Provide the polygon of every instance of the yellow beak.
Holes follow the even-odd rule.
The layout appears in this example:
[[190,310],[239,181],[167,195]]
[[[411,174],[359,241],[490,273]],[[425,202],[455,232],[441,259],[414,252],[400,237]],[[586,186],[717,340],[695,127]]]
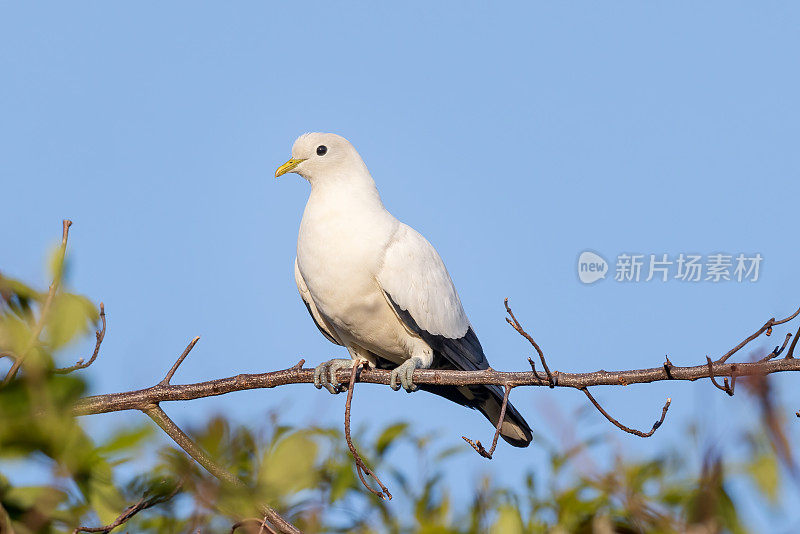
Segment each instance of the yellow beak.
[[285,163],[278,168],[275,173],[275,178],[279,177],[284,174],[290,172],[294,169],[301,163],[306,159],[291,159]]

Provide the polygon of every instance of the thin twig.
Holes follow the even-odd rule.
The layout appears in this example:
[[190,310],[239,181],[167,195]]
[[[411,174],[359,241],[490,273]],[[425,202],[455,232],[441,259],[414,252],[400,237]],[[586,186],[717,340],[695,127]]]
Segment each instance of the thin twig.
[[798,330],[794,337],[794,338],[789,348],[789,350],[785,358],[790,359],[794,358],[794,353],[795,347],[798,341],[798,338],[800,338],[800,327],[798,327]]
[[76,370],[84,369],[92,365],[99,355],[100,348],[106,333],[106,317],[104,305],[101,301],[100,306],[100,312],[99,317],[101,321],[101,329],[96,331],[96,344],[89,360],[85,362],[83,358],[79,359],[73,366],[62,368],[58,368],[54,370],[54,374],[65,374],[70,373]]
[[244,485],[239,479],[216,463],[181,429],[167,415],[158,405],[154,405],[142,410],[147,415],[177,444],[191,457],[211,474],[218,479],[236,487],[243,487]]
[[142,511],[172,499],[180,491],[180,485],[177,485],[169,494],[153,497],[143,497],[136,503],[128,508],[111,523],[100,527],[93,527],[79,526],[73,530],[73,534],[77,534],[81,532],[92,533],[107,533],[125,523],[137,514]]
[[504,394],[498,423],[497,424],[490,449],[487,452],[479,440],[473,441],[465,436],[461,436],[466,442],[470,444],[475,451],[482,456],[488,459],[492,459],[493,454],[496,448],[502,425],[504,421],[506,409],[510,392],[512,388],[511,386],[506,386],[504,390]]
[[5,377],[0,387],[5,386],[15,377],[23,362],[30,352],[35,346],[45,325],[47,316],[49,312],[54,297],[57,290],[60,285],[63,274],[63,265],[66,252],[69,230],[72,222],[65,218],[62,222],[62,242],[60,248],[59,262],[57,268],[54,278],[49,288],[47,296],[43,305],[40,311],[39,317],[26,347],[12,365]]
[[663,365],[663,367],[665,371],[667,379],[668,379],[672,380],[673,378],[671,373],[671,369],[674,367],[672,363],[669,359],[668,355],[665,355],[665,362]]
[[[359,359],[355,359],[351,370],[345,408],[345,421],[344,425],[346,442],[355,461],[358,476],[362,483],[369,491],[385,500],[391,500],[392,496],[387,487],[381,481],[373,471],[366,466],[358,453],[352,441],[350,431],[350,413],[356,375],[358,368],[362,363]],[[363,472],[372,477],[378,484],[382,491],[378,491],[372,488],[366,481],[364,477]]]
[[581,389],[591,402],[606,419],[620,429],[628,433],[644,438],[652,436],[657,429],[661,426],[664,420],[671,403],[671,398],[668,398],[662,410],[661,418],[653,424],[652,429],[647,433],[625,426],[608,414],[589,392],[588,388],[584,387],[579,389]]
[[527,359],[534,375],[538,381],[539,380],[543,385],[547,382],[542,378],[540,377],[537,370],[536,371],[535,363],[529,356]]
[[759,361],[767,361],[772,359],[778,356],[783,352],[786,347],[789,340],[792,336],[792,333],[787,333],[784,340],[783,344],[780,346],[775,346],[772,352],[771,352],[766,356]]
[[732,366],[731,383],[729,387],[728,382],[728,378],[727,377],[723,379],[724,387],[729,388],[730,390],[730,396],[733,396],[735,388],[737,376],[735,369],[736,369],[734,365]]
[[527,333],[516,318],[511,309],[508,303],[508,298],[505,298],[504,302],[505,308],[511,319],[506,318],[506,322],[510,325],[521,335],[527,339],[537,352],[546,374],[550,389],[554,388],[556,384],[548,366],[542,350],[532,337],[532,336]]
[[159,385],[169,385],[172,378],[179,367],[199,340],[201,336],[197,336],[193,339],[192,339],[178,359],[173,365]]
[[267,522],[267,518],[266,517],[262,519],[260,518],[249,518],[243,519],[233,524],[230,531],[229,530],[230,534],[234,534],[236,530],[245,525],[249,523],[255,523],[259,525],[259,534],[263,532],[267,532],[269,534],[277,534],[269,525]]
[[723,391],[729,395],[729,396],[733,396],[733,392],[729,387],[727,379],[724,380],[724,386],[719,385],[716,381],[714,375],[714,371],[712,367],[712,360],[706,355],[708,371],[710,380],[715,387]]
[[723,363],[734,354],[742,348],[765,332],[770,335],[773,327],[790,321],[800,314],[800,307],[798,310],[786,318],[781,320],[776,320],[774,317],[770,319],[760,328],[754,333],[745,339],[732,349],[718,359],[715,363]]

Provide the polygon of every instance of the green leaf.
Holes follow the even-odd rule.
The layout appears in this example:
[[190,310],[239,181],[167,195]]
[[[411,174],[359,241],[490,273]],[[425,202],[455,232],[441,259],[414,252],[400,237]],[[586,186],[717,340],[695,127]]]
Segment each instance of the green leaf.
[[64,346],[77,336],[88,332],[99,316],[97,309],[91,301],[85,297],[67,293],[55,295],[47,320],[47,332],[49,336],[49,342],[54,349]]
[[116,433],[97,449],[99,453],[117,453],[136,448],[138,447],[150,437],[154,434],[154,427],[148,424],[142,425],[137,428],[123,430]]
[[524,534],[524,527],[522,518],[519,512],[516,508],[507,505],[500,507],[497,519],[490,529],[490,534]]
[[331,504],[343,498],[352,488],[357,488],[360,483],[356,478],[352,465],[348,462],[341,462],[334,466],[332,472],[333,477],[331,481],[331,485],[329,497]]
[[381,433],[377,439],[375,447],[378,456],[382,456],[388,449],[396,439],[405,433],[409,426],[409,424],[405,422],[388,425]]
[[11,351],[20,356],[28,347],[32,334],[31,330],[28,324],[16,316],[9,314],[0,317],[0,349]]
[[768,499],[771,503],[776,503],[778,499],[780,482],[779,467],[777,457],[769,452],[765,452],[758,455],[748,466],[748,470],[755,483],[759,489]]
[[318,478],[318,473],[315,467],[318,449],[317,443],[304,432],[295,432],[286,436],[265,454],[259,473],[259,481],[266,485],[269,489],[281,495],[288,494],[315,486]]

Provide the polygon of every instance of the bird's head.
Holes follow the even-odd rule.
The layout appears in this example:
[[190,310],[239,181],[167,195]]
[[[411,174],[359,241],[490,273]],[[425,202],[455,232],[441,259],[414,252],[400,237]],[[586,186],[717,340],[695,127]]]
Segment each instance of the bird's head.
[[326,180],[341,176],[342,177],[366,171],[366,167],[354,147],[344,138],[338,135],[330,133],[308,133],[299,137],[294,143],[291,153],[291,159],[279,167],[275,173],[276,178],[290,172],[296,173],[303,177],[313,184],[318,180]]

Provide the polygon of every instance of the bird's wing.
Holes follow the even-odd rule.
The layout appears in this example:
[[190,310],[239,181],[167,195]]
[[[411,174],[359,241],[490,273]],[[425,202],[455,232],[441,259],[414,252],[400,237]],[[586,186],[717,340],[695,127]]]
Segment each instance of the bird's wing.
[[433,349],[441,354],[456,369],[471,370],[488,368],[488,363],[463,309],[460,299],[443,262],[434,247],[416,231],[401,223],[385,250],[382,266],[377,277],[378,283],[400,319],[407,327],[425,340]]
[[301,297],[306,307],[314,322],[322,334],[331,342],[338,345],[343,345],[336,334],[334,329],[331,326],[319,312],[312,298],[309,290],[299,270],[297,263],[296,257],[294,269],[295,273],[295,280]]

